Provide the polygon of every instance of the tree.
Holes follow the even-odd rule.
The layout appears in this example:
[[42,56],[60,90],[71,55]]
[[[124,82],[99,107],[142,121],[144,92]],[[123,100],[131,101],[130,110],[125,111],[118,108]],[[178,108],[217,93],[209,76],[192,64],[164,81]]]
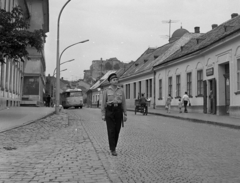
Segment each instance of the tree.
[[115,64],[114,66],[114,70],[119,70],[120,68],[119,64]]
[[10,12],[8,12],[2,9],[0,11],[0,61],[3,61],[3,58],[6,57],[12,59],[16,61],[20,59],[20,60],[24,61],[24,58],[28,58],[28,53],[27,48],[28,46],[33,47],[40,53],[43,48],[44,40],[46,36],[42,29],[36,30],[32,32],[28,30],[30,26],[29,21],[24,18],[23,12],[19,5]]
[[112,66],[108,61],[105,65],[105,69],[107,70],[111,70],[112,68]]

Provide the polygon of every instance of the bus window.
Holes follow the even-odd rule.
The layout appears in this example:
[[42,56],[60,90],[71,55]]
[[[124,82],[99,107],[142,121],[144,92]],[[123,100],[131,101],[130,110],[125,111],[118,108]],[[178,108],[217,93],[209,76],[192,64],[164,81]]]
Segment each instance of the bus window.
[[75,97],[82,96],[82,92],[76,91],[78,92],[72,92],[70,93],[70,97]]

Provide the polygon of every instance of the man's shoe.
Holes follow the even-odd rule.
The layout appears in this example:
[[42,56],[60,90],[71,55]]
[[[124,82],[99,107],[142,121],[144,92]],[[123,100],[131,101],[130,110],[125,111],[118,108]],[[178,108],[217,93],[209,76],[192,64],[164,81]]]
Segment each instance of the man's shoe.
[[117,155],[116,151],[111,151],[112,156],[117,156]]

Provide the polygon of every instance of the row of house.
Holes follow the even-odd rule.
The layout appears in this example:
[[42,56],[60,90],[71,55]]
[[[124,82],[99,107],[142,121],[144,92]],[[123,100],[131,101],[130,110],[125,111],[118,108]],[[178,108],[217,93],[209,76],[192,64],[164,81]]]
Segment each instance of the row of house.
[[[213,24],[211,30],[205,33],[200,33],[200,27],[195,27],[193,34],[182,27],[174,32],[168,43],[157,48],[148,48],[120,77],[120,83],[123,87],[126,95],[126,99],[127,107],[131,108],[135,108],[135,101],[141,93],[145,93],[145,96],[151,100],[149,107],[157,109],[164,108],[167,96],[170,94],[173,98],[172,102],[173,110],[177,109],[178,101],[186,91],[189,94],[192,105],[188,111],[200,113],[210,113],[218,115],[229,115],[235,117],[240,117],[240,17],[237,13],[233,13],[230,19],[220,25]],[[92,101],[97,92],[101,95],[101,91],[108,86],[101,82],[94,88],[90,88],[91,99]],[[212,102],[209,96],[212,91]],[[96,93],[96,88],[100,88]]]
[[[0,60],[0,109],[3,109],[7,107],[23,105],[32,105],[39,106],[43,105],[43,97],[46,80],[45,77],[46,64],[44,54],[44,50],[37,52],[35,48],[30,48],[29,46],[28,51],[30,60],[25,59],[21,61],[15,61],[11,59],[5,58]],[[11,11],[15,6],[20,6],[24,13],[26,20],[29,21],[30,26],[29,30],[32,31],[42,29],[45,34],[49,31],[49,4],[48,0],[0,0],[0,9],[3,9],[7,11]]]

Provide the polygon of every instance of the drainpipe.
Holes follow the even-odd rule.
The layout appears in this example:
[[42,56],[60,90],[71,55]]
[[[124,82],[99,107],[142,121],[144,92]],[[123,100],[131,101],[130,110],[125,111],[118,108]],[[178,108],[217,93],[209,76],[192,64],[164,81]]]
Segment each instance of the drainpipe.
[[157,71],[153,70],[154,80],[153,79],[153,84],[154,90],[153,88],[154,92],[153,94],[154,96],[153,109],[155,109],[156,105],[156,72]]

